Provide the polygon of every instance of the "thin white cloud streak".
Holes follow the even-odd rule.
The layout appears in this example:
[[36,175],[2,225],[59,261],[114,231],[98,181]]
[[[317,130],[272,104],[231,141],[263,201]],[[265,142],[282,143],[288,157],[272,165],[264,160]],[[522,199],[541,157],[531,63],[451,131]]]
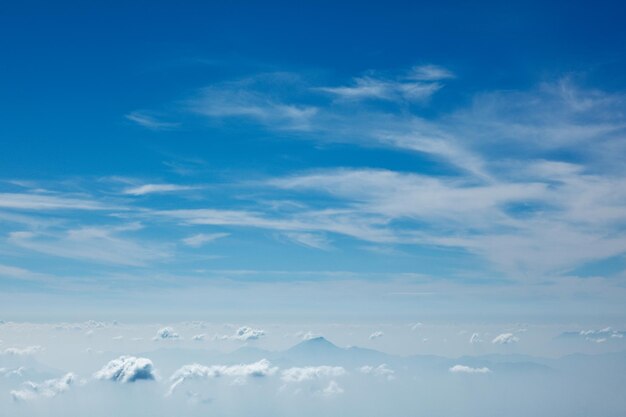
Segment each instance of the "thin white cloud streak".
[[199,233],[201,234],[196,234],[183,239],[182,240],[183,243],[188,246],[197,248],[207,243],[213,242],[220,239],[230,236],[230,233],[217,233],[207,234]]
[[60,196],[47,194],[17,193],[0,193],[0,208],[38,211],[61,210],[109,210],[113,208],[94,200],[65,196]]
[[255,90],[255,80],[243,80],[243,81],[211,86],[201,90],[197,97],[188,102],[189,109],[195,113],[217,119],[234,118],[248,118],[270,127],[281,130],[307,131],[311,129],[311,121],[318,111],[316,107],[308,105],[302,105],[288,104],[261,92]]
[[7,279],[21,280],[28,281],[49,282],[47,283],[53,282],[57,279],[54,276],[36,272],[26,269],[14,266],[8,265],[0,264],[0,277]]
[[24,348],[16,347],[11,347],[0,350],[0,355],[15,356],[30,356],[41,352],[45,349],[38,345],[31,345],[33,346],[22,347]]
[[126,119],[131,121],[142,127],[152,130],[170,130],[179,127],[180,123],[167,122],[160,120],[153,116],[143,112],[135,111],[125,115]]
[[295,232],[288,232],[283,234],[283,236],[292,241],[303,246],[316,249],[323,250],[327,250],[331,249],[331,245],[329,240],[325,236],[318,234],[313,233]]
[[353,85],[336,87],[320,87],[315,90],[331,94],[345,100],[355,100],[374,99],[392,101],[423,101],[428,99],[440,89],[443,85],[433,82],[428,83],[377,79],[372,77],[361,77],[354,79]]
[[435,81],[439,80],[455,78],[455,75],[449,70],[443,67],[436,65],[431,64],[422,65],[413,67],[409,72],[407,78],[416,80],[425,81]]
[[187,191],[196,190],[198,189],[198,187],[192,186],[188,186],[173,184],[144,184],[144,185],[128,188],[122,192],[127,195],[142,196],[152,194],[156,194],[171,193]]
[[127,238],[123,238],[117,235],[127,229],[123,226],[111,226],[109,227],[88,227],[67,230],[60,234],[46,234],[24,231],[10,233],[8,242],[18,247],[50,255],[71,259],[129,266],[142,266],[152,261],[166,258],[169,254],[161,248],[153,247]]

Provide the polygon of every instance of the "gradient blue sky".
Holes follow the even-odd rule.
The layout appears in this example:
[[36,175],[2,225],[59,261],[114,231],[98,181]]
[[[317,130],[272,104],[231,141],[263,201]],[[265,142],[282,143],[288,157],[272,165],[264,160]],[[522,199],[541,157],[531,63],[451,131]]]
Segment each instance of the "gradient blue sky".
[[370,314],[380,317],[436,314],[459,318],[484,315],[493,321],[505,316],[539,316],[545,321],[563,314],[589,318],[624,317],[626,294],[626,164],[626,50],[625,9],[616,2],[469,2],[385,3],[288,2],[169,2],[7,3],[0,6],[0,313],[9,318],[94,314],[297,314]]

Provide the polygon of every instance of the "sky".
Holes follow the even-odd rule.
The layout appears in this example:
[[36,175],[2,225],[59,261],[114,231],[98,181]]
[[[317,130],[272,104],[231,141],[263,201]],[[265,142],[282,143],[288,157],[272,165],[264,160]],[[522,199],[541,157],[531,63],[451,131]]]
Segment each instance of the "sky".
[[425,316],[449,319],[568,321],[621,325],[625,318],[626,134],[623,7],[611,3],[560,2],[480,3],[256,3],[91,2],[87,4],[19,2],[0,9],[0,91],[0,314],[10,320],[84,317],[181,318],[217,317],[340,318],[416,319]]
[[0,3],[0,417],[119,416],[455,416],[624,416],[626,359],[626,7],[618,1],[430,2],[248,2],[138,1],[43,2],[27,1]]

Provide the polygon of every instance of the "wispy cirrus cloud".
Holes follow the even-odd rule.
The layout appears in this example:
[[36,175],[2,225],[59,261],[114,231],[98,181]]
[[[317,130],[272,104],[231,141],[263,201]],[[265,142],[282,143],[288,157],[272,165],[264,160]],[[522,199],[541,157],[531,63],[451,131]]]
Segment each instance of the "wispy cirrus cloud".
[[431,82],[427,83],[423,82],[388,80],[369,77],[360,77],[354,79],[352,84],[347,86],[329,87],[318,87],[316,90],[330,94],[344,100],[359,100],[374,99],[390,101],[423,101],[428,99],[442,87],[441,83]]
[[131,238],[124,237],[120,234],[136,229],[134,225],[126,226],[92,227],[83,227],[75,229],[69,229],[62,232],[49,232],[43,233],[27,231],[18,231],[9,233],[8,242],[17,247],[53,256],[78,260],[109,264],[131,266],[143,266],[149,262],[165,258],[169,255],[162,245],[147,245]]
[[46,194],[24,193],[0,193],[0,208],[33,211],[38,210],[42,211],[53,210],[104,210],[111,209],[111,206],[96,200],[92,199],[67,195]]
[[123,191],[124,194],[136,196],[141,196],[153,194],[159,194],[180,192],[196,190],[200,188],[196,186],[183,185],[175,184],[159,183],[161,184],[145,184],[131,187],[127,188]]
[[192,247],[199,247],[207,243],[213,242],[220,239],[230,236],[230,233],[212,233],[210,234],[200,233],[188,237],[181,240],[186,245]]
[[267,94],[267,86],[258,87],[258,79],[254,78],[210,86],[203,89],[192,99],[188,101],[188,109],[197,114],[217,119],[238,118],[251,119],[271,128],[282,130],[307,131],[311,129],[311,120],[316,115],[318,110],[315,106],[304,104],[294,104],[286,102],[271,94]]
[[161,120],[155,116],[149,113],[140,111],[134,111],[125,115],[126,119],[135,123],[138,125],[151,130],[170,130],[179,127],[181,123],[168,122]]

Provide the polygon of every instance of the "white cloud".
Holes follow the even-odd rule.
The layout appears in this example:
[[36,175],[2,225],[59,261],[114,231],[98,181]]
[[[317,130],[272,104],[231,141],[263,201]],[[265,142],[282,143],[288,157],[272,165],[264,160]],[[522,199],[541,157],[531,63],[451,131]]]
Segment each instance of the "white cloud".
[[329,250],[331,247],[329,240],[323,235],[319,234],[299,232],[288,232],[282,234],[292,241],[297,243],[303,246],[323,250]]
[[185,245],[193,247],[199,247],[206,243],[212,242],[219,239],[226,237],[230,235],[229,233],[217,233],[207,234],[199,233],[201,234],[196,234],[183,239],[181,240]]
[[473,333],[470,338],[469,341],[470,344],[475,344],[482,343],[483,341],[478,333]]
[[355,78],[352,85],[348,86],[332,87],[323,87],[317,88],[317,90],[331,94],[345,100],[353,100],[374,99],[392,101],[422,101],[429,98],[443,86],[435,82],[419,82],[403,80],[387,80],[365,76],[367,77],[363,77]]
[[73,384],[76,383],[77,378],[75,374],[71,373],[68,373],[60,378],[47,380],[41,383],[36,383],[29,381],[23,384],[24,388],[20,390],[14,390],[10,392],[13,399],[17,401],[31,400],[41,396],[49,398],[54,397],[61,393],[68,391]]
[[306,331],[308,332],[300,331],[296,333],[295,336],[303,340],[310,340],[315,338],[320,337],[320,335],[312,332],[313,331]]
[[502,333],[495,337],[492,341],[493,344],[513,344],[519,342],[520,339],[512,333]]
[[152,361],[146,358],[129,356],[120,356],[119,358],[112,360],[100,370],[93,375],[97,379],[125,383],[129,383],[141,380],[155,380],[155,374]]
[[422,327],[424,323],[418,322],[411,325],[411,331],[415,331]]
[[245,83],[229,83],[203,89],[197,98],[190,101],[190,109],[196,113],[213,118],[246,118],[255,120],[260,123],[271,127],[275,129],[303,131],[309,130],[311,126],[311,121],[318,111],[316,107],[304,105],[298,105],[288,104],[257,91]]
[[407,78],[416,80],[425,81],[434,81],[446,79],[455,78],[454,74],[445,68],[435,65],[430,64],[426,65],[417,66],[413,67],[407,76]]
[[135,111],[125,115],[125,118],[143,127],[153,130],[167,130],[172,129],[178,127],[181,123],[166,122],[160,120],[154,116],[140,111]]
[[5,377],[7,378],[18,377],[22,377],[26,368],[24,367],[19,367],[14,369],[10,369],[6,368],[2,367],[4,368],[0,368],[0,375]]
[[475,368],[463,365],[458,365],[458,364],[449,368],[450,373],[459,373],[478,374],[482,374],[491,373],[490,369],[486,367]]
[[257,329],[246,326],[242,326],[236,330],[235,334],[229,336],[225,336],[222,338],[240,340],[245,341],[252,340],[256,340],[264,336],[265,336],[265,331],[261,329]]
[[139,196],[154,194],[170,193],[177,192],[195,190],[199,188],[195,186],[189,186],[174,184],[165,184],[146,184],[138,186],[131,187],[124,190],[123,193],[128,195]]
[[13,232],[9,234],[8,242],[21,248],[43,253],[49,255],[79,260],[110,264],[130,266],[142,266],[152,261],[165,258],[169,255],[163,248],[121,236],[122,233],[135,231],[140,226],[133,224],[120,226],[84,227],[66,230],[60,234],[37,233],[26,231]]
[[180,335],[174,331],[175,330],[170,327],[165,327],[158,330],[156,336],[152,339],[155,340],[176,340],[180,339]]
[[206,334],[198,334],[193,336],[192,335],[192,340],[197,341],[204,341],[206,337]]
[[343,388],[339,386],[339,385],[336,381],[332,380],[331,380],[327,386],[321,391],[322,394],[326,396],[333,396],[341,394],[344,392]]
[[306,367],[293,367],[282,371],[281,375],[281,379],[286,382],[301,382],[319,379],[322,378],[330,378],[342,376],[347,373],[344,367],[337,366],[310,366]]
[[113,208],[96,201],[88,199],[69,196],[61,196],[53,194],[6,193],[0,193],[0,208],[27,210],[39,210],[43,211],[54,210],[105,210]]
[[180,385],[186,380],[195,379],[201,379],[225,377],[265,377],[273,375],[278,371],[277,367],[272,366],[268,360],[262,359],[260,361],[248,364],[230,365],[231,366],[221,365],[204,366],[197,364],[186,365],[177,370],[170,378],[172,383],[167,395],[171,395],[176,389]]
[[15,347],[11,347],[3,349],[5,350],[0,350],[0,354],[4,355],[17,356],[26,356],[33,355],[40,352],[44,350],[41,346],[37,345],[32,345],[34,346],[29,346],[21,348]]
[[615,330],[610,327],[607,327],[599,329],[594,329],[582,330],[578,332],[566,332],[561,335],[564,336],[572,336],[579,337],[591,342],[602,343],[606,342],[608,340],[623,339],[626,332],[620,331]]
[[370,366],[368,365],[358,368],[359,372],[368,375],[372,375],[387,378],[385,379],[391,380],[395,378],[395,371],[391,369],[385,364],[383,364],[376,366]]
[[372,340],[379,338],[385,335],[384,334],[382,331],[376,331],[369,335],[369,339]]

